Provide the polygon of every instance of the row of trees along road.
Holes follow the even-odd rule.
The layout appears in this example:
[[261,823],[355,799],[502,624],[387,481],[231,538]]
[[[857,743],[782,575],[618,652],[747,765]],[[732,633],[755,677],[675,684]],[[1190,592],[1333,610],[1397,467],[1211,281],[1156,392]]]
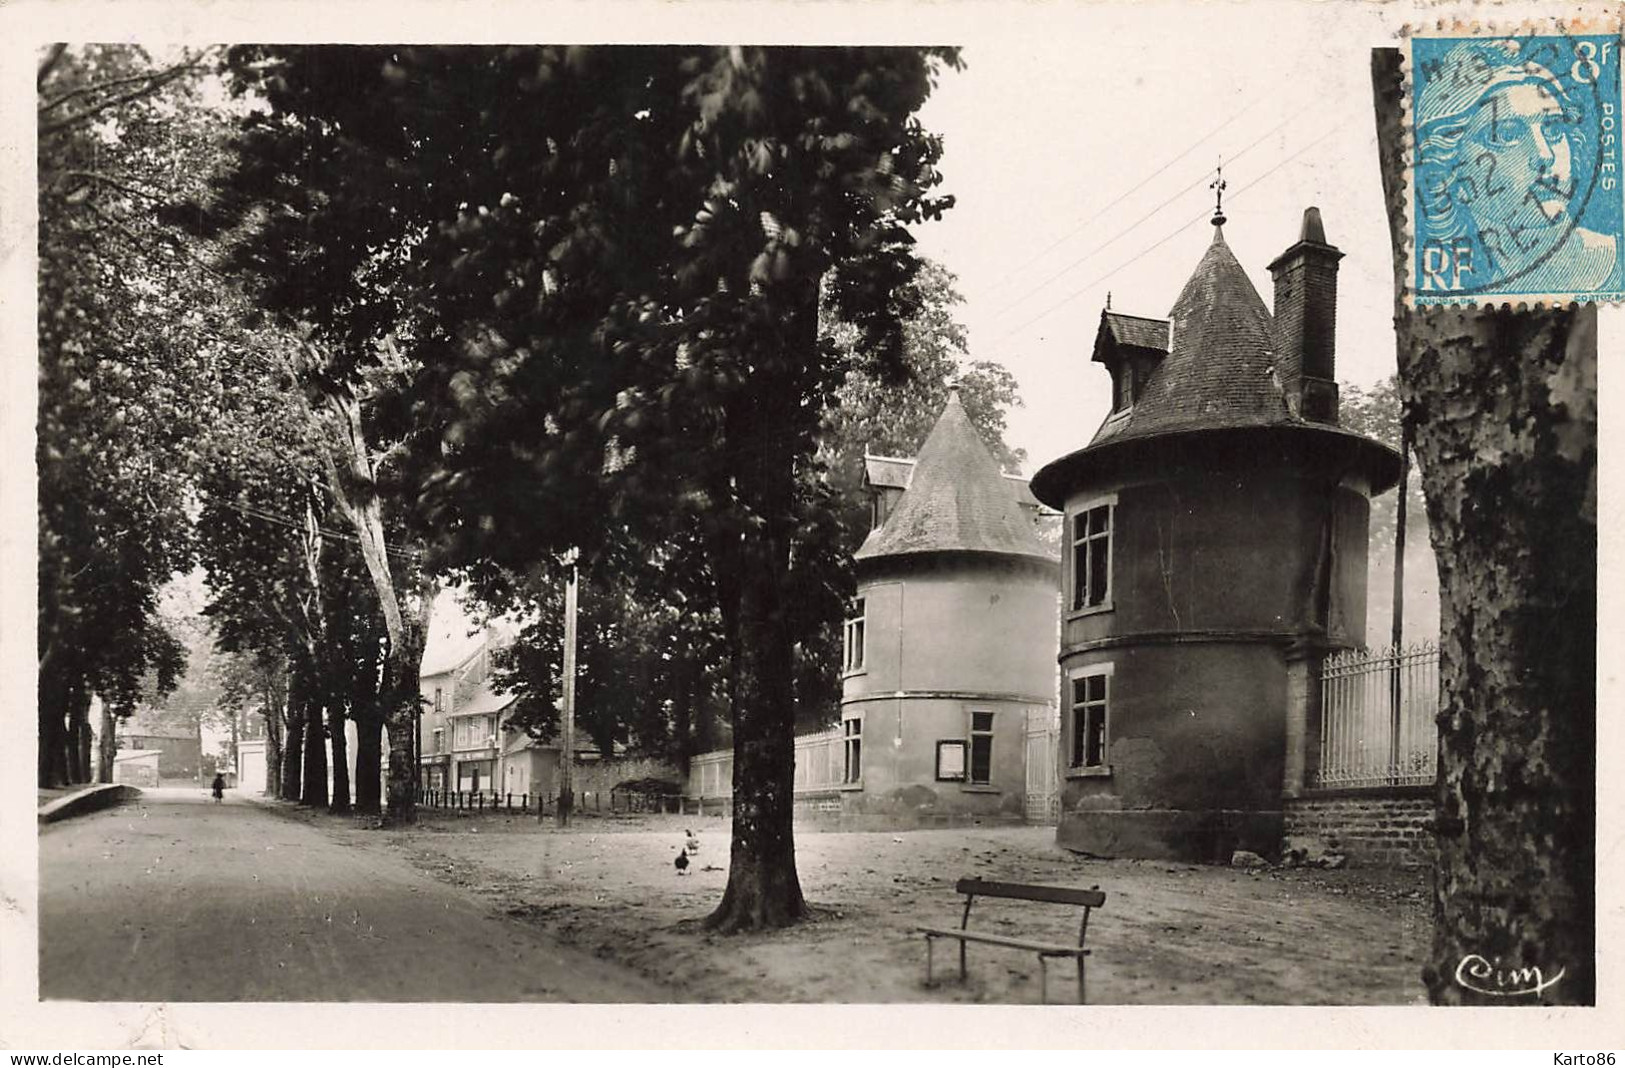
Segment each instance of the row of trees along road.
[[[320,467],[301,394],[290,390],[297,340],[250,303],[218,266],[220,249],[189,231],[183,205],[208,198],[210,177],[228,166],[233,114],[205,97],[217,56],[187,53],[160,60],[135,47],[51,47],[38,70],[40,264],[39,283],[39,784],[44,787],[111,777],[115,722],[174,689],[198,636],[161,613],[161,592],[173,576],[206,566],[214,633],[233,658],[221,668],[228,699],[252,692],[264,706],[276,761],[290,772],[288,796],[301,796],[301,763],[324,768],[303,781],[325,790],[325,748],[304,723],[346,708],[333,692],[375,676],[376,642],[359,635],[374,617],[355,586],[360,557],[319,536],[330,504],[312,488]],[[101,766],[91,769],[89,713],[93,695],[103,700]],[[289,669],[298,685],[294,702],[286,700]],[[357,794],[369,797],[365,764]],[[319,632],[324,596],[330,625]],[[267,522],[290,514],[306,522]],[[347,671],[331,670],[348,654]]]
[[[900,320],[918,299],[908,229],[948,206],[932,194],[940,145],[913,117],[950,54],[917,49],[573,48],[245,48],[228,55],[236,87],[264,101],[234,143],[235,165],[208,204],[212,235],[229,241],[232,267],[256,275],[255,302],[300,329],[300,374],[335,447],[324,450],[333,497],[356,529],[390,637],[384,713],[390,730],[390,812],[409,813],[424,595],[404,598],[384,548],[381,478],[403,478],[433,568],[461,568],[488,604],[505,605],[519,584],[576,548],[588,571],[715,610],[735,749],[735,812],[728,887],[710,922],[721,930],[788,924],[804,913],[791,839],[795,646],[840,610],[847,588],[841,528],[816,454],[824,415],[856,354],[895,375],[903,370]],[[818,331],[823,300],[862,338],[845,354]],[[375,372],[398,353],[397,373],[380,385]],[[375,459],[387,441],[391,466]]]
[[[915,49],[244,48],[227,50],[220,68],[237,97],[215,100],[209,54],[158,61],[130,48],[51,49],[41,65],[42,457],[57,464],[41,503],[41,783],[86,777],[69,760],[88,693],[136,695],[178,671],[179,650],[154,631],[153,593],[169,575],[203,564],[218,643],[234,657],[227,693],[263,695],[285,792],[317,804],[347,716],[388,729],[388,816],[412,820],[419,665],[437,576],[459,577],[494,611],[520,606],[555,586],[561,555],[579,549],[586,582],[608,606],[605,648],[635,632],[656,663],[694,675],[682,700],[607,727],[692,746],[703,710],[726,709],[736,754],[736,814],[728,890],[710,922],[723,930],[788,923],[804,913],[791,842],[792,727],[834,708],[830,676],[860,510],[849,497],[865,446],[906,453],[919,443],[949,371],[964,372],[973,413],[996,439],[1014,384],[995,366],[962,367],[963,339],[940,313],[953,300],[947,276],[919,270],[908,231],[950,206],[935,193],[940,145],[913,117],[953,52]],[[876,385],[908,382],[921,401],[885,435]],[[551,663],[511,680],[536,695],[534,732],[546,732]],[[100,621],[108,563],[127,569],[123,616]],[[131,542],[132,522],[75,515],[102,492],[152,536]],[[357,753],[357,806],[385,808],[365,780],[377,761]],[[125,394],[78,378],[136,373]]]
[[221,143],[189,89],[198,66],[191,56],[158,65],[138,50],[51,47],[38,69],[38,202],[39,218],[38,599],[39,785],[87,781],[92,776],[89,711],[97,694],[109,719],[130,714],[146,689],[171,690],[184,664],[185,648],[158,620],[158,592],[172,574],[190,567],[193,550],[188,508],[189,480],[232,354],[206,313],[210,285],[184,246],[141,222],[178,186],[183,194],[199,173],[174,166],[195,141]]

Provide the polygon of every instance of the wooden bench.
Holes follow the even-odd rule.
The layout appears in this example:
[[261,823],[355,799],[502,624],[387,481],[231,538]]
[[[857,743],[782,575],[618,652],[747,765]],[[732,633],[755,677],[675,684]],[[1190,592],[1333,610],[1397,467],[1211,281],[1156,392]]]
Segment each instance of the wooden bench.
[[[960,951],[960,980],[966,980],[967,943],[975,942],[1035,952],[1039,959],[1041,987],[1040,1002],[1047,1002],[1046,960],[1052,957],[1070,957],[1076,959],[1078,979],[1078,1004],[1085,1002],[1085,958],[1091,953],[1084,946],[1091,910],[1103,905],[1106,896],[1097,886],[1087,890],[1059,887],[989,881],[965,877],[957,882],[956,891],[966,897],[960,929],[918,927],[927,940],[927,986],[932,984],[932,949],[936,938],[958,940]],[[1083,910],[1077,945],[1047,943],[970,931],[967,926],[976,897],[1015,899],[1079,906]]]

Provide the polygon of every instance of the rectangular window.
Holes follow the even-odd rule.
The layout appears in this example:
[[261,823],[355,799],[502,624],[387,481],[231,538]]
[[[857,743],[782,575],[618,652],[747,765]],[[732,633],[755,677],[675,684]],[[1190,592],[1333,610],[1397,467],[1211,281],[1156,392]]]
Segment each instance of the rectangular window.
[[1113,411],[1121,411],[1131,406],[1133,399],[1133,379],[1131,369],[1126,364],[1120,365],[1114,378],[1115,394],[1114,398]]
[[863,670],[865,659],[865,599],[859,598],[856,602],[855,615],[845,622],[843,669],[844,673]]
[[844,784],[854,784],[861,781],[862,733],[862,719],[848,719],[843,722],[844,748],[844,771],[842,780]]
[[991,781],[992,751],[993,745],[993,712],[976,711],[971,713],[970,754],[970,768],[969,781],[973,784],[988,785]]
[[492,737],[492,719],[486,715],[454,718],[454,745],[459,749],[488,747],[494,744]]
[[1106,767],[1110,672],[1108,665],[1093,669],[1084,669],[1091,673],[1074,675],[1071,679],[1070,756],[1069,766],[1073,768]]
[[1108,501],[1079,511],[1072,518],[1072,589],[1071,609],[1078,610],[1110,605],[1111,534],[1114,504]]
[[434,712],[438,714],[443,712],[443,693],[440,687],[434,688],[433,704]]
[[444,752],[445,734],[444,729],[436,727],[432,732],[433,738],[433,748],[432,752],[439,754]]
[[940,781],[964,781],[966,771],[966,742],[957,740],[941,740],[937,741],[936,779]]

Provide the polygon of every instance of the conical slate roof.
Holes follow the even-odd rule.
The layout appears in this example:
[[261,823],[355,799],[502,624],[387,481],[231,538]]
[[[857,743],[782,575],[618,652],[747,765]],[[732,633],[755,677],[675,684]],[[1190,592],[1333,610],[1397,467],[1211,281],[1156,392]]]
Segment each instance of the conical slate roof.
[[936,552],[980,552],[1053,560],[1020,508],[1010,484],[966,414],[955,390],[951,390],[945,409],[919,452],[909,484],[885,524],[871,532],[855,555],[858,560]]
[[[1214,239],[1181,292],[1169,316],[1166,354],[1155,361],[1129,408],[1108,414],[1088,446],[1049,462],[1036,473],[1030,486],[1038,500],[1060,508],[1070,490],[1140,453],[1136,443],[1154,440],[1234,440],[1237,432],[1273,439],[1277,449],[1289,434],[1299,442],[1293,448],[1343,458],[1370,477],[1372,492],[1382,492],[1398,482],[1400,455],[1383,444],[1335,424],[1303,419],[1289,408],[1277,365],[1282,353],[1271,314],[1224,240],[1222,228],[1216,228]],[[1307,216],[1300,241],[1327,247],[1317,211]],[[1102,328],[1120,345],[1125,343],[1119,323],[1106,319]],[[1136,347],[1156,350],[1152,328],[1136,335]]]
[[1130,411],[1123,418],[1106,420],[1090,444],[1188,430],[1300,423],[1291,412],[1275,367],[1280,349],[1276,341],[1270,313],[1224,239],[1222,228],[1216,228],[1213,241],[1181,292],[1170,315],[1171,348],[1150,375]]

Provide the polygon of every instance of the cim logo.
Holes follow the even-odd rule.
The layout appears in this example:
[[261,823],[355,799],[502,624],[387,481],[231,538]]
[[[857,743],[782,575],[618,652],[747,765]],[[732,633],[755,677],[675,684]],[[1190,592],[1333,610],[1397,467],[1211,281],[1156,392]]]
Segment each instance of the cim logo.
[[1504,969],[1499,966],[1499,957],[1494,965],[1479,954],[1470,954],[1462,959],[1455,972],[1456,983],[1464,988],[1483,995],[1498,997],[1538,996],[1541,992],[1553,986],[1564,976],[1566,968],[1561,968],[1548,979],[1539,966]]

